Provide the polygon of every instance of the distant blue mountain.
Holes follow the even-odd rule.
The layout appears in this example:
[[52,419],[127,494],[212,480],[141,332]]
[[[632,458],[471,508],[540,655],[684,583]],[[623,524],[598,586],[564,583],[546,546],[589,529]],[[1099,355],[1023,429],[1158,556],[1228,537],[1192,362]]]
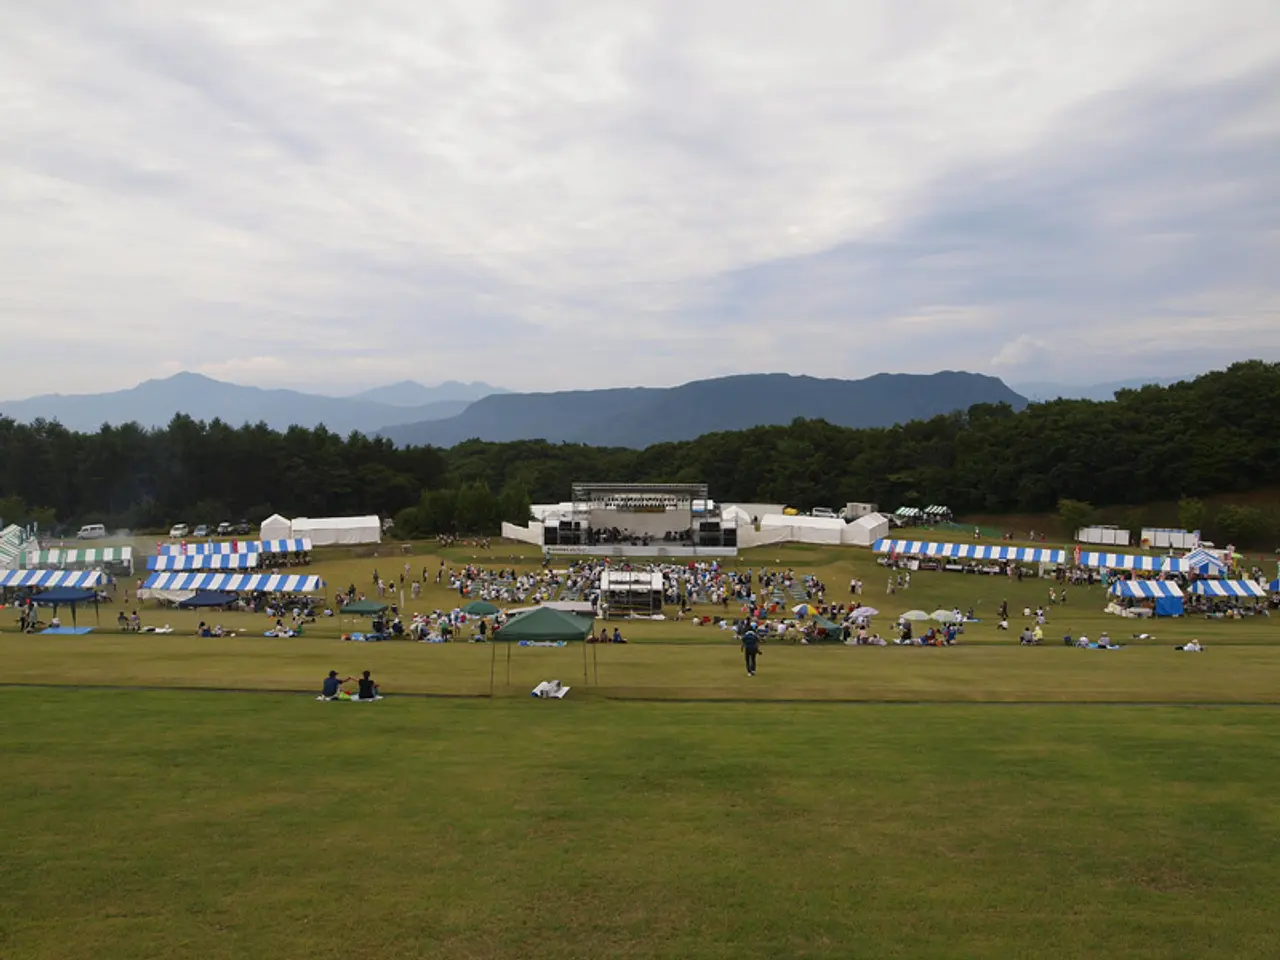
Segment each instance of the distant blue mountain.
[[1060,399],[1082,399],[1100,401],[1109,401],[1113,399],[1116,392],[1123,389],[1136,389],[1149,385],[1167,386],[1181,381],[1194,379],[1194,375],[1163,378],[1141,378],[1085,385],[1074,385],[1058,383],[1025,383],[1013,385],[1014,389],[1031,401],[1038,402]]
[[529,439],[641,448],[654,443],[690,439],[711,432],[789,423],[796,418],[823,419],[835,424],[854,427],[886,426],[967,408],[976,403],[1007,403],[1019,410],[1027,401],[994,376],[948,371],[929,375],[881,374],[859,380],[820,379],[782,374],[742,375],[694,382],[671,388],[634,388],[495,395],[478,400],[457,416],[427,422],[390,424],[379,432],[399,444],[449,446],[474,438],[491,441]]
[[26,423],[38,418],[55,420],[71,430],[94,432],[104,423],[117,424],[136,422],[146,427],[164,426],[179,412],[200,420],[220,419],[233,425],[262,422],[277,430],[294,425],[313,427],[322,424],[334,432],[345,434],[353,430],[371,434],[390,423],[428,421],[435,418],[452,417],[464,411],[470,401],[463,399],[437,400],[412,407],[362,399],[328,397],[290,390],[257,388],[226,383],[196,373],[180,373],[164,379],[148,380],[133,388],[106,393],[73,395],[50,394],[17,401],[0,401],[0,414]]
[[490,395],[509,392],[504,389],[481,382],[471,382],[447,381],[431,388],[416,381],[406,380],[374,388],[352,395],[350,399],[367,401],[401,407],[417,407],[450,401],[471,402]]

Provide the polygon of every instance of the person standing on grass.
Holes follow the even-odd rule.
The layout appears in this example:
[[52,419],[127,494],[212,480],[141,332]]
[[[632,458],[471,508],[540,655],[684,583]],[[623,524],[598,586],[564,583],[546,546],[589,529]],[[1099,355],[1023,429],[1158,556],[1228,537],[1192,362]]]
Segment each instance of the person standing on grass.
[[759,652],[760,643],[758,635],[751,626],[742,634],[741,643],[741,648],[744,654],[746,668],[748,676],[754,676],[756,672],[756,663]]

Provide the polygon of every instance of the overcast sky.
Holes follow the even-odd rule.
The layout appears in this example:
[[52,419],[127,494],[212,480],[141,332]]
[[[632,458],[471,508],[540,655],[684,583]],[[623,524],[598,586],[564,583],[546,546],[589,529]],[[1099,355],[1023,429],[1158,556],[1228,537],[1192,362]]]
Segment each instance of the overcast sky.
[[342,390],[396,380],[480,379],[517,389],[675,383],[730,372],[782,371],[848,378],[881,371],[976,370],[1024,381],[1090,382],[1197,371],[1249,356],[1280,360],[1280,4],[1272,0],[873,2],[491,0],[251,0],[0,0],[0,328],[7,358],[1,396],[114,389],[186,369],[242,383]]

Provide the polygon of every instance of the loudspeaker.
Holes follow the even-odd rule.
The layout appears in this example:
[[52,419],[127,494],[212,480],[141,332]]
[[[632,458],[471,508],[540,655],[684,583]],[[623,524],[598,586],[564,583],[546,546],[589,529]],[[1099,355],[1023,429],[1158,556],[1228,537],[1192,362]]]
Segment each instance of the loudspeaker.
[[723,545],[727,547],[737,547],[737,528],[730,528],[723,531]]
[[557,546],[560,544],[559,533],[559,527],[554,525],[548,525],[544,527],[544,545],[549,546]]

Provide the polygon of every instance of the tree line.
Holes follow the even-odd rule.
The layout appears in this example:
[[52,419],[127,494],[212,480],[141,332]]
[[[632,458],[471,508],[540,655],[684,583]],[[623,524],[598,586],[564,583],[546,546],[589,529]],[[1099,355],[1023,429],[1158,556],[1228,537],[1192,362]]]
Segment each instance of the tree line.
[[132,529],[160,528],[174,522],[258,521],[275,511],[291,517],[373,512],[395,518],[403,536],[449,532],[492,533],[501,519],[523,522],[530,502],[562,501],[573,481],[706,481],[716,499],[788,503],[802,508],[867,500],[888,508],[941,502],[960,514],[1046,513],[1067,501],[1063,520],[1136,517],[1135,508],[1157,501],[1177,503],[1165,521],[1173,526],[1183,513],[1241,543],[1260,543],[1280,535],[1280,516],[1246,502],[1207,506],[1227,495],[1280,484],[1280,364],[1250,361],[1182,383],[1121,391],[1112,401],[1057,400],[1016,411],[1005,405],[980,404],[951,414],[883,429],[849,429],[816,420],[723,433],[636,450],[528,441],[497,443],[470,441],[447,450],[423,447],[399,449],[384,439],[298,427],[276,432],[261,424],[238,427],[177,416],[164,428],[150,431],[131,423],[78,434],[49,421],[23,425],[0,417],[0,515],[7,523],[35,519],[45,526],[94,522]]

